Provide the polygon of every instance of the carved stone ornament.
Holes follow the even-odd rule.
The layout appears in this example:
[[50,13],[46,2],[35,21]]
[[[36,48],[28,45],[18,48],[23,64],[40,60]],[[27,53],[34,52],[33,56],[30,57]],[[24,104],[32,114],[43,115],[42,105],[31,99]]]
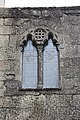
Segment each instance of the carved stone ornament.
[[56,40],[56,44],[58,44],[58,39],[57,41],[58,38],[55,32],[54,32],[48,28],[44,27],[40,26],[42,27],[31,28],[26,31],[25,32],[22,36],[22,39],[20,43],[20,46],[23,46],[26,41],[27,43],[27,39],[30,34],[32,38],[32,41],[36,43],[38,45],[44,44],[48,39],[50,33],[51,35],[52,33],[53,39],[54,40]]

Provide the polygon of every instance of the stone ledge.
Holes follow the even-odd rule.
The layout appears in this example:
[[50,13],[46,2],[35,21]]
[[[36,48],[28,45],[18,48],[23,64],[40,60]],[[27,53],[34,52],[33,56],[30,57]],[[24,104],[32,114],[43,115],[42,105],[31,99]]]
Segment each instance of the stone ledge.
[[47,7],[41,8],[43,7],[33,8],[28,8],[30,7],[24,8],[0,8],[0,18],[28,18],[26,17],[30,18],[28,17],[32,18],[32,16],[37,17],[42,17],[40,16],[45,17],[50,17],[48,18],[52,17],[52,14],[49,14],[53,12],[54,13],[53,16],[59,17],[63,15],[61,14],[70,14],[74,15],[72,14],[76,15],[80,15],[80,6],[76,6],[74,7]]

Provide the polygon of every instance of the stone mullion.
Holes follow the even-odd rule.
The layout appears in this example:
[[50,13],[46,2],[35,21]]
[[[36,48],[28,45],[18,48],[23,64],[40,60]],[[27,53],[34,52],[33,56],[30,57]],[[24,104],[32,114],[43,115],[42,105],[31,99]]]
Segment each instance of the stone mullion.
[[42,53],[43,49],[43,45],[39,45],[37,46],[38,50],[38,88],[42,88],[43,86],[43,64],[42,66],[43,62],[43,51]]

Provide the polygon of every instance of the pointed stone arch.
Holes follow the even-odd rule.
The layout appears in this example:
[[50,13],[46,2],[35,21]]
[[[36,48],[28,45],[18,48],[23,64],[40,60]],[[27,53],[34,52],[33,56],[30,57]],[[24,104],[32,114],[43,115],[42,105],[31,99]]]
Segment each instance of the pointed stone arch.
[[[27,41],[27,39],[30,34],[32,37],[32,41],[36,43],[37,44],[41,44],[40,40],[38,40],[35,36],[36,31],[41,30],[42,32],[43,30],[45,34],[43,39],[41,40],[44,45],[44,41],[45,43],[47,41],[49,37],[53,37],[53,41],[56,42],[56,45],[59,45],[58,40],[58,36],[56,32],[55,33],[55,29],[54,31],[49,28],[41,26],[33,28],[30,28],[24,32],[21,38],[20,46],[21,44],[21,46],[25,45],[23,43],[28,42]],[[26,42],[24,42],[24,41],[25,41]]]

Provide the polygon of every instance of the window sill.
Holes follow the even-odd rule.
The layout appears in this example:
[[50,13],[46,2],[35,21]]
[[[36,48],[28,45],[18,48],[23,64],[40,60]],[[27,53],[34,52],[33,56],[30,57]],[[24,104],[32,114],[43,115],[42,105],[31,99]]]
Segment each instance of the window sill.
[[18,88],[19,91],[42,91],[55,90],[61,90],[62,88],[60,83],[59,86],[54,88],[23,88],[21,83],[20,81]]
[[25,88],[19,87],[18,90],[21,91],[41,91],[54,90],[61,90],[62,88],[61,87],[55,88]]

